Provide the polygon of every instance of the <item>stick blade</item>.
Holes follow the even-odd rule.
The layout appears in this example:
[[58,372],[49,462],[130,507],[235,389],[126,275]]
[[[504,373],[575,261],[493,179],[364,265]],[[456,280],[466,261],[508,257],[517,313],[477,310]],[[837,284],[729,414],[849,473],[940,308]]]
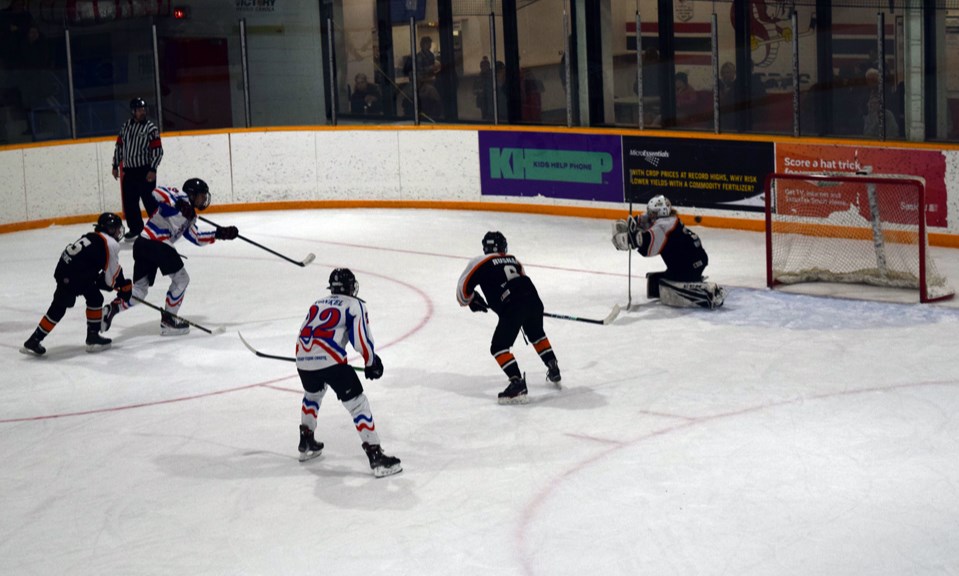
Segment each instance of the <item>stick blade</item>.
[[316,257],[314,253],[309,253],[299,264],[303,267],[307,266],[308,265],[314,261]]
[[211,335],[216,335],[221,334],[225,332],[225,327],[221,326],[217,326],[211,330]]
[[620,306],[617,304],[615,304],[612,309],[609,315],[605,318],[604,318],[602,323],[605,325],[612,323],[618,316],[621,310]]
[[247,349],[256,354],[257,352],[248,342],[243,336],[241,332],[237,330],[237,333],[241,341]]

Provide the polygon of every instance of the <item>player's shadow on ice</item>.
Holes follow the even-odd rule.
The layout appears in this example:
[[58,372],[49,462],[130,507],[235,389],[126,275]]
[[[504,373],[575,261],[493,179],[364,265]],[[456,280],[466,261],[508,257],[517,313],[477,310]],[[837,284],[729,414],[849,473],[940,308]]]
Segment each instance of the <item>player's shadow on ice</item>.
[[[529,404],[523,405],[502,406],[503,409],[519,409],[533,405],[570,410],[581,410],[594,409],[607,405],[607,400],[588,386],[581,385],[575,382],[576,371],[564,369],[564,378],[563,387],[557,391],[555,386],[545,380],[545,369],[538,365],[535,370],[526,373]],[[405,370],[401,375],[397,375],[395,388],[405,387],[410,388],[419,386],[482,401],[493,405],[497,405],[497,394],[506,387],[507,383],[505,376],[497,378],[495,374],[479,376],[466,375],[457,373],[415,371]]]

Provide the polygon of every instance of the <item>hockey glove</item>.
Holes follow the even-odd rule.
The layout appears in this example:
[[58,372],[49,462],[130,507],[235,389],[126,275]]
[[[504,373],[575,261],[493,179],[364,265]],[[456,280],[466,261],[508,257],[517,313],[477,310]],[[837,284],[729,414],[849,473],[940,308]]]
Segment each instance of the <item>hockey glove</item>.
[[652,222],[648,214],[644,214],[641,216],[630,216],[628,220],[628,230],[631,234],[635,234],[638,232],[647,230],[652,226]]
[[374,355],[373,363],[370,365],[364,368],[365,377],[370,380],[374,380],[380,378],[383,374],[384,368],[381,360],[378,355]]
[[133,290],[133,284],[132,280],[126,279],[117,284],[116,288],[119,298],[123,300],[124,302],[129,303],[131,299]]
[[238,236],[238,228],[234,226],[218,227],[215,232],[215,238],[222,240],[235,240]]
[[182,199],[177,201],[175,206],[184,217],[189,220],[192,220],[196,218],[196,213],[194,208],[186,199]]
[[478,293],[474,293],[472,298],[469,303],[469,307],[471,311],[476,312],[481,312],[485,313],[488,312],[489,307],[487,303],[482,296]]

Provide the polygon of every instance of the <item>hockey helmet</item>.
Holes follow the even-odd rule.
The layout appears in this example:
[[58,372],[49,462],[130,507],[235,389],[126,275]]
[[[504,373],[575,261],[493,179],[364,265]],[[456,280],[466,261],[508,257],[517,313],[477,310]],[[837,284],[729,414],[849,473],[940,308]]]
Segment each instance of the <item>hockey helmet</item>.
[[121,218],[117,214],[109,212],[104,212],[99,217],[95,226],[95,231],[101,233],[106,233],[118,241],[120,241],[125,231]]
[[196,210],[203,210],[210,205],[211,197],[208,186],[202,179],[196,178],[190,178],[182,185],[182,191],[188,195],[191,203]]
[[650,216],[651,219],[661,218],[670,216],[672,211],[672,206],[669,200],[664,195],[657,195],[649,200],[646,213]]
[[332,271],[329,278],[329,284],[328,288],[332,294],[337,294],[355,296],[358,292],[359,284],[351,270],[347,268],[337,268]]
[[488,231],[484,237],[482,242],[483,246],[484,254],[505,253],[507,250],[507,241],[504,235],[498,231]]
[[134,98],[130,100],[130,107],[131,113],[134,113],[137,109],[142,108],[146,108],[147,106],[146,102],[142,98]]

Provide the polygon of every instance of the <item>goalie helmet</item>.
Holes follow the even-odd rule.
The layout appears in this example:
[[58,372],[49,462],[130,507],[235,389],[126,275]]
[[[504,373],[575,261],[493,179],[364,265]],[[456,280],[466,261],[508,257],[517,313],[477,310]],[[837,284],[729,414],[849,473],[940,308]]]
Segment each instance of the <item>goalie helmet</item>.
[[507,241],[504,235],[498,231],[488,231],[484,237],[482,242],[483,246],[484,254],[506,253],[507,249]]
[[105,233],[117,240],[119,242],[123,236],[125,230],[121,218],[114,213],[108,212],[104,212],[99,217],[95,226],[95,231],[101,233]]
[[649,200],[646,213],[653,219],[667,217],[671,215],[672,210],[672,206],[669,200],[664,195],[657,195]]
[[332,294],[336,294],[354,296],[358,293],[358,288],[359,284],[354,275],[348,268],[337,268],[332,271],[329,278],[329,284],[328,288]]
[[209,206],[211,197],[208,186],[202,179],[196,178],[191,178],[184,183],[181,190],[188,195],[191,203],[196,210],[203,210]]

